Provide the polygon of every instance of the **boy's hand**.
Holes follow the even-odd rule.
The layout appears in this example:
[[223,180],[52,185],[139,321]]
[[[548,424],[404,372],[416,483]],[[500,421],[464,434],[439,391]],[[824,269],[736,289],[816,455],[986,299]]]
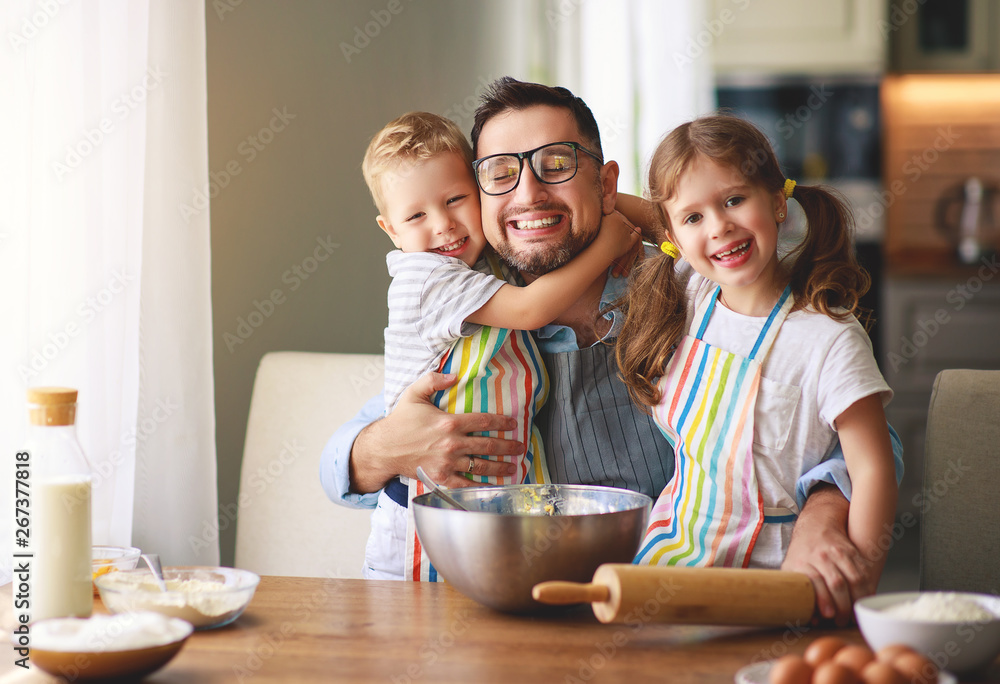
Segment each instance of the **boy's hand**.
[[613,256],[611,273],[615,277],[627,276],[642,251],[641,235],[639,230],[620,212],[616,211],[611,214],[603,217],[600,231],[597,240],[601,241],[602,249],[607,243],[607,250]]
[[615,211],[611,214],[604,216],[602,220],[600,230],[596,239],[600,249],[604,250],[612,259],[621,258],[633,250],[640,240],[640,233],[630,221],[620,212]]
[[664,226],[660,225],[655,206],[652,202],[639,197],[619,192],[616,198],[615,209],[623,214],[634,224],[638,226],[644,240],[658,246],[666,237]]

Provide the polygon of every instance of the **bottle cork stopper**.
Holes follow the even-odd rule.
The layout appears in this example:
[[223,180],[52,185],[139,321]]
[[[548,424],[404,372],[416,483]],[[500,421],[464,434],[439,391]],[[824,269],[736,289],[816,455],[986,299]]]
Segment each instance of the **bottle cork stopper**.
[[35,387],[28,389],[27,395],[29,406],[29,422],[33,425],[39,425],[60,426],[73,425],[75,421],[76,404],[78,393],[76,389],[61,387]]

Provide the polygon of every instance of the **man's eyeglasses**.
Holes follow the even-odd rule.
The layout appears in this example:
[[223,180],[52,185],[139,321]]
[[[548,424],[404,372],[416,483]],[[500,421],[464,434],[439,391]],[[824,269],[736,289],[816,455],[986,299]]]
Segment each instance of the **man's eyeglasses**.
[[573,142],[558,142],[549,144],[524,152],[492,155],[473,161],[473,167],[479,187],[485,194],[493,196],[509,193],[517,187],[526,158],[533,174],[540,183],[557,184],[569,181],[576,175],[578,168],[578,150],[592,157],[603,165],[603,161],[600,156]]

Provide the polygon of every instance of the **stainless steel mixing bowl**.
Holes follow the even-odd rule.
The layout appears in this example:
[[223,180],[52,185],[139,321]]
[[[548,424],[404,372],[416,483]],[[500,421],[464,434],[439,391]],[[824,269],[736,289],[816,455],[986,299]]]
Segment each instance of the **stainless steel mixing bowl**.
[[645,531],[652,501],[648,495],[609,487],[577,485],[510,485],[506,486],[452,489],[448,492],[470,511],[455,510],[431,492],[413,499],[415,523],[420,540],[437,571],[460,592],[485,605],[506,612],[529,612],[550,609],[531,598],[532,587],[539,582],[554,580],[589,582],[599,564],[632,561]]

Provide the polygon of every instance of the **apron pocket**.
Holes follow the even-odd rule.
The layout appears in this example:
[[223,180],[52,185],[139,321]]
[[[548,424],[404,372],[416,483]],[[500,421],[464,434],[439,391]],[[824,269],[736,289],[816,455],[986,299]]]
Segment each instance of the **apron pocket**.
[[769,449],[779,451],[783,449],[787,440],[801,393],[800,387],[779,383],[762,376],[754,413],[754,444]]

